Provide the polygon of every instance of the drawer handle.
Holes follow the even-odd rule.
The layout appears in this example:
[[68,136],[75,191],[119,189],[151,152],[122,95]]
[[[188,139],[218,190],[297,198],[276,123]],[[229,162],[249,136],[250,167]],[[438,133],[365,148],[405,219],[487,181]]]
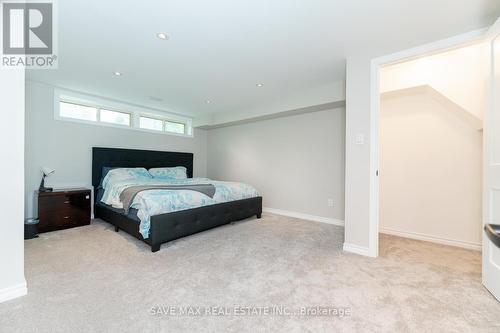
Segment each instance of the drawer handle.
[[69,204],[70,203],[69,199],[68,201],[64,201],[64,204]]
[[66,219],[70,218],[70,216],[65,216],[64,219]]

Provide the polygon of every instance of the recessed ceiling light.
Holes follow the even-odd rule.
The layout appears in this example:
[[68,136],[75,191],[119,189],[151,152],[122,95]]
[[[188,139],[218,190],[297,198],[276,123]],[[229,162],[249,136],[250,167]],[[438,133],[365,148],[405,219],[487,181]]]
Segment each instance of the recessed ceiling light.
[[257,83],[256,86],[258,87],[262,87],[265,85],[262,83]]
[[157,37],[160,39],[165,40],[169,39],[169,35],[167,33],[163,32],[159,32],[158,34],[157,32]]
[[211,103],[211,100],[206,100],[206,103],[209,104]]
[[112,73],[116,76],[122,76],[122,73],[118,71],[116,71]]

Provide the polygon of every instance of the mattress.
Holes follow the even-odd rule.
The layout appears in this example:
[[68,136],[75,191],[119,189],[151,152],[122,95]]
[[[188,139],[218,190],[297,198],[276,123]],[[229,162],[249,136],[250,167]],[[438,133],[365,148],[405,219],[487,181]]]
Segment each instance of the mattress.
[[104,189],[98,189],[96,199],[96,204],[102,207],[104,207],[110,210],[115,212],[126,216],[130,219],[136,221],[140,224],[140,220],[137,215],[138,211],[138,210],[133,208],[129,210],[128,214],[125,214],[125,209],[115,208],[110,205],[107,205],[100,201],[104,192]]

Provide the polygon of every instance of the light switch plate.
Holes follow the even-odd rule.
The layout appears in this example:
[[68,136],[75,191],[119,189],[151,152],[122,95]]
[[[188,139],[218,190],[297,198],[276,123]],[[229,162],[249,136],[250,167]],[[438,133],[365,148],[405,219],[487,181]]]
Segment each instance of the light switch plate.
[[364,134],[362,133],[358,133],[355,138],[355,144],[360,145],[364,144]]

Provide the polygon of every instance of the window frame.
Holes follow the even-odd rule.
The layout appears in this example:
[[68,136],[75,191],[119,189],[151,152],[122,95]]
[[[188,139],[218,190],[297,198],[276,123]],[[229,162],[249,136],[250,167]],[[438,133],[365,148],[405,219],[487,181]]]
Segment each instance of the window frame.
[[[121,102],[97,96],[61,89],[54,89],[54,120],[66,121],[97,126],[111,127],[152,133],[186,137],[193,137],[193,119],[189,117],[179,115],[165,111]],[[68,103],[90,107],[97,109],[97,119],[96,121],[65,117],[60,115],[60,102]],[[101,109],[128,114],[130,115],[130,126],[115,123],[103,122],[100,119],[100,113]],[[140,118],[141,116],[162,121],[162,130],[145,129],[140,127]],[[164,130],[166,121],[184,124],[185,134],[177,133]]]

